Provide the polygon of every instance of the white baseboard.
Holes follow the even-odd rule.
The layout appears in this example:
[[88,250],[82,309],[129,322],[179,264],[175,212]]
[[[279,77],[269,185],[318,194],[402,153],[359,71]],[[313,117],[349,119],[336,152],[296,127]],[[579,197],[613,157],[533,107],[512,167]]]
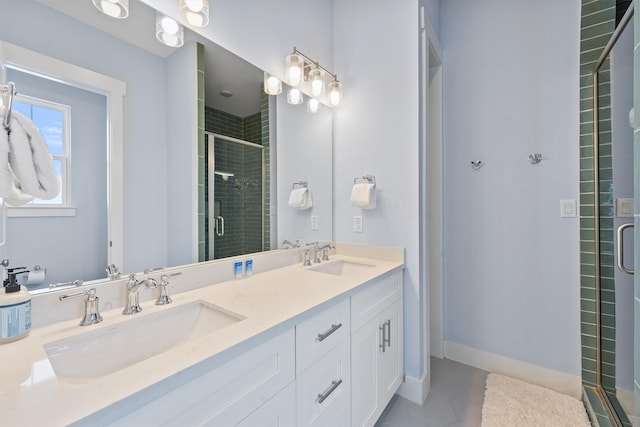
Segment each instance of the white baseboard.
[[405,376],[405,380],[401,385],[396,394],[421,406],[425,401],[430,390],[431,383],[430,380],[430,371],[426,373],[419,379],[409,376]]
[[553,370],[536,365],[470,347],[453,342],[445,341],[445,358],[488,371],[512,377],[581,399],[582,399],[582,385],[580,377]]

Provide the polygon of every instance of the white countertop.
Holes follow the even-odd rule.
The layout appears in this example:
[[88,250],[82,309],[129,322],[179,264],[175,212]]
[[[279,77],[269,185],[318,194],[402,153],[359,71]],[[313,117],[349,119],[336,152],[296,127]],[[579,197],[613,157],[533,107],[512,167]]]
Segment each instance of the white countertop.
[[[291,327],[303,318],[308,311],[328,302],[348,295],[357,288],[384,274],[403,268],[403,262],[359,257],[332,256],[331,261],[342,260],[371,264],[375,266],[360,272],[342,276],[310,271],[299,263],[254,275],[243,279],[230,281],[178,294],[172,295],[173,303],[167,306],[156,306],[151,302],[142,303],[143,312],[130,316],[122,316],[122,307],[101,313],[104,321],[96,325],[80,327],[77,319],[60,322],[31,331],[29,336],[16,342],[0,345],[0,425],[22,426],[41,425],[65,425],[78,420],[177,373],[207,359],[234,351],[234,347],[270,330]],[[198,300],[207,302],[246,317],[246,319],[171,349],[121,370],[81,384],[68,383],[57,378],[43,348],[44,344],[113,325]]]

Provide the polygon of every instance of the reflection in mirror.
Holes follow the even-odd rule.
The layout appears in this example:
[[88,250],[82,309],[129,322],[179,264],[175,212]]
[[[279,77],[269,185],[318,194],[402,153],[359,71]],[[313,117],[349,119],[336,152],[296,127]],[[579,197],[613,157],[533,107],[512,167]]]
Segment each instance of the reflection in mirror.
[[[318,240],[332,240],[332,207],[331,113],[328,109],[320,115],[294,113],[291,124],[286,112],[276,118],[274,97],[266,97],[260,88],[264,73],[247,62],[187,29],[184,47],[173,50],[157,42],[154,31],[155,11],[140,1],[130,1],[130,16],[123,20],[115,20],[102,14],[88,1],[48,0],[11,0],[3,3],[3,13],[13,17],[0,28],[0,40],[115,78],[125,83],[123,139],[123,169],[114,178],[124,187],[119,193],[125,205],[117,220],[123,229],[122,235],[114,237],[109,226],[109,248],[104,251],[104,243],[73,233],[64,236],[69,243],[92,253],[96,263],[92,273],[86,272],[68,255],[73,264],[63,268],[57,261],[34,256],[29,249],[35,245],[50,253],[56,252],[56,239],[44,234],[12,239],[15,244],[25,245],[26,260],[11,259],[14,252],[0,248],[0,257],[29,266],[40,264],[51,278],[43,283],[93,279],[106,276],[104,269],[109,261],[104,254],[119,244],[121,257],[120,270],[124,274],[156,267],[170,267],[212,258],[208,250],[217,245],[208,238],[207,230],[216,210],[215,195],[208,201],[204,175],[209,157],[204,140],[204,131],[263,146],[263,179],[261,184],[254,184],[251,177],[244,177],[240,171],[225,182],[222,175],[214,175],[211,181],[214,189],[218,178],[224,184],[262,187],[262,228],[258,242],[216,257],[276,248],[283,239],[307,238]],[[311,212],[291,212],[287,206],[288,190],[281,190],[276,181],[276,175],[287,184],[303,179],[314,182],[318,202]],[[195,95],[184,89],[197,84],[196,61],[190,62],[197,42],[202,45],[199,58],[203,64],[204,103],[198,103]],[[260,128],[260,138],[249,135],[253,130],[226,128],[220,117],[253,123]],[[205,122],[200,130],[192,129],[183,134],[184,124],[195,123],[199,108],[204,108]],[[289,223],[276,232],[280,222],[277,213],[294,214],[298,228]],[[320,215],[320,230],[311,230],[311,217]],[[224,215],[229,231],[235,214]],[[109,202],[106,215],[112,222],[114,213]],[[189,82],[175,77],[184,75],[195,76]],[[31,23],[29,32],[19,27],[25,22]],[[222,201],[217,207],[224,210],[229,204]],[[296,156],[285,155],[291,146]],[[177,163],[177,155],[199,160],[182,159]],[[80,193],[71,188],[72,199]],[[70,176],[83,176],[71,169]],[[73,139],[70,152],[76,150]],[[95,151],[107,154],[104,148]],[[288,169],[290,161],[296,165]]]

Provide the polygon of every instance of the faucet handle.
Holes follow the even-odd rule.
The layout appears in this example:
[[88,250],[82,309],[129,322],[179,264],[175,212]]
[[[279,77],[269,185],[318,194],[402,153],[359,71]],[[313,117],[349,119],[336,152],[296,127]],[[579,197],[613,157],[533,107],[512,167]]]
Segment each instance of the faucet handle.
[[178,276],[182,274],[180,271],[175,273],[162,275],[160,279],[160,283],[158,286],[159,291],[158,296],[155,302],[155,305],[165,305],[171,303],[172,301],[169,295],[168,296],[169,277],[174,277]]
[[99,305],[98,307],[99,298],[96,294],[96,288],[90,288],[90,289],[71,294],[66,294],[59,296],[59,300],[63,301],[68,298],[83,296],[87,296],[85,303],[85,309],[83,317],[80,322],[81,327],[101,322],[103,319],[99,312]]
[[309,266],[311,265],[310,258],[310,251],[309,249],[305,249],[304,252],[304,259],[303,266]]

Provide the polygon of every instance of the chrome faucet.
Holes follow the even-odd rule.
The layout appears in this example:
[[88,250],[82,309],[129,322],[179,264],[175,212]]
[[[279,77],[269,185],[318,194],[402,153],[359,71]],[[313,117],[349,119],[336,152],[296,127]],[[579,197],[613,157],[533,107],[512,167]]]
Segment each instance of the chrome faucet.
[[310,250],[309,249],[305,249],[304,252],[304,257],[303,266],[311,266],[310,257],[309,259],[309,254]]
[[68,298],[82,296],[87,296],[85,303],[85,308],[83,317],[80,322],[80,326],[85,326],[98,323],[102,321],[103,319],[99,312],[99,308],[98,304],[99,298],[96,294],[96,288],[92,288],[87,290],[72,294],[67,294],[59,296],[59,300],[63,301]]
[[135,279],[135,274],[131,274],[125,285],[126,287],[125,306],[123,312],[124,315],[131,315],[143,311],[139,303],[139,296],[138,292],[141,287],[152,288],[156,288],[159,286],[154,278],[146,278],[139,280]]
[[181,272],[176,272],[178,273],[166,274],[162,275],[160,279],[160,283],[158,286],[158,296],[155,302],[155,305],[165,305],[171,303],[172,301],[169,295],[168,296],[169,277],[173,277],[178,276],[182,274]]
[[322,261],[329,261],[328,250],[331,249],[335,249],[335,247],[333,244],[329,243],[318,248],[317,250],[322,250],[323,255],[322,256]]
[[285,239],[282,244],[286,247],[287,246],[289,246],[291,248],[297,248],[300,246],[299,241],[298,239],[295,243],[290,242],[290,241]]

